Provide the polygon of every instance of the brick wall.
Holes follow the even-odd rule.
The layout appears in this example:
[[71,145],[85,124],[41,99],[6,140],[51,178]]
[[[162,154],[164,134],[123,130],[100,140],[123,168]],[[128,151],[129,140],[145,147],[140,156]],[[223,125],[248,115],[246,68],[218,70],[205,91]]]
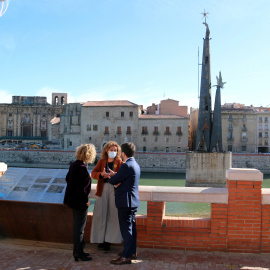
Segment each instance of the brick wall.
[[[173,249],[207,251],[222,251],[246,253],[270,253],[270,205],[262,205],[262,196],[261,192],[262,182],[262,175],[259,171],[252,169],[229,169],[227,172],[228,204],[222,203],[211,203],[211,218],[195,218],[173,217],[165,216],[165,202],[161,202],[147,201],[147,216],[136,216],[138,234],[137,243],[138,247],[152,248]],[[88,222],[86,230],[85,238],[89,243],[92,213],[88,217]]]

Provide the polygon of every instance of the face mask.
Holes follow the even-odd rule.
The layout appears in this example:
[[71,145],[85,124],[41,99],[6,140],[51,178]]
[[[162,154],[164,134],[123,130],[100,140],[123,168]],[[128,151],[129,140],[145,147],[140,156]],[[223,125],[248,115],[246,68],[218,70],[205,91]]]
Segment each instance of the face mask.
[[108,154],[109,158],[110,158],[114,159],[117,155],[117,152],[111,151],[110,150]]

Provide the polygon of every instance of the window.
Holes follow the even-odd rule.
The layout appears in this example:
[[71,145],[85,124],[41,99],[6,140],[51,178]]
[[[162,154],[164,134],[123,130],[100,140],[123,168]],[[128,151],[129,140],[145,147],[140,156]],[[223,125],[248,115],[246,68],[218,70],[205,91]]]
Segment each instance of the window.
[[6,135],[11,137],[12,135],[12,131],[8,131],[7,133],[8,134]]
[[91,131],[91,125],[87,125],[86,129],[87,131]]
[[233,129],[232,124],[233,123],[229,123],[229,130],[232,130]]
[[42,117],[46,117],[46,114],[42,114]]
[[121,114],[121,118],[125,117],[124,116],[124,112],[122,110]]
[[131,134],[131,127],[129,126],[127,126],[127,129],[126,134]]
[[106,117],[109,117],[109,112],[107,110],[106,115]]
[[166,147],[166,152],[169,152],[169,147]]
[[178,137],[178,143],[182,142],[181,141],[181,137]]
[[181,152],[181,147],[177,147],[177,152]]
[[143,146],[143,152],[146,152],[146,146]]
[[243,117],[243,120],[244,122],[247,121],[246,116],[245,114]]
[[242,132],[242,135],[241,140],[243,141],[247,141],[247,136],[246,132]]
[[246,152],[246,145],[242,145],[242,152]]
[[98,125],[93,125],[93,131],[98,131]]
[[129,113],[130,118],[131,117],[133,117],[133,112],[131,110]]
[[262,145],[262,139],[259,139],[259,145]]
[[246,126],[247,125],[243,124],[242,130],[244,131],[248,130],[246,128]]
[[268,125],[265,125],[264,130],[268,130]]
[[264,135],[265,138],[268,138],[268,132],[265,132]]
[[104,134],[109,134],[109,127],[107,126],[105,126],[105,129]]
[[181,126],[178,126],[177,129],[177,133],[175,134],[179,135],[182,135]]
[[148,131],[147,126],[143,126],[142,129],[142,134],[146,135],[147,133],[148,135]]
[[12,113],[9,113],[9,116],[12,116]]
[[265,117],[265,123],[268,123],[268,117]]
[[228,132],[228,140],[232,140],[233,139],[232,134],[232,132]]
[[262,138],[262,132],[259,132],[259,138]]
[[166,141],[167,144],[169,142],[169,138],[167,136]]
[[259,117],[259,123],[262,123],[262,117]]
[[72,146],[72,141],[70,141],[69,144],[69,146]]
[[266,139],[265,142],[265,146],[268,146],[268,139]]
[[159,141],[158,140],[158,136],[155,136],[155,142]]
[[232,145],[228,145],[228,151],[231,152],[232,152]]
[[260,132],[262,129],[262,125],[260,123],[259,128]]
[[56,117],[60,117],[60,114],[56,114]]
[[153,134],[155,135],[159,135],[158,128],[158,126],[156,126],[155,125]]
[[170,131],[170,127],[168,125],[166,128],[165,135],[171,135]]
[[121,126],[118,126],[117,129],[117,134],[121,134]]
[[143,137],[143,141],[146,142],[146,137]]
[[231,123],[232,119],[232,115],[229,115],[229,120]]

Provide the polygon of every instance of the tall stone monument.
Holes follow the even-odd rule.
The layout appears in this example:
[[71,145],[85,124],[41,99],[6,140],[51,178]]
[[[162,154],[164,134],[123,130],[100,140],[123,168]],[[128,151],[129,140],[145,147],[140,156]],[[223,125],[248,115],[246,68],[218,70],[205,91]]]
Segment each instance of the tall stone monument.
[[226,184],[226,170],[230,168],[232,162],[231,153],[224,153],[222,147],[222,136],[221,113],[221,95],[220,90],[225,84],[222,80],[221,71],[217,79],[215,104],[213,113],[211,106],[212,99],[211,94],[211,72],[210,49],[210,32],[208,24],[206,22],[207,12],[202,13],[205,19],[204,25],[206,26],[206,34],[204,40],[202,62],[201,81],[199,107],[197,132],[195,152],[188,152],[186,156],[186,186],[197,186],[224,187]]

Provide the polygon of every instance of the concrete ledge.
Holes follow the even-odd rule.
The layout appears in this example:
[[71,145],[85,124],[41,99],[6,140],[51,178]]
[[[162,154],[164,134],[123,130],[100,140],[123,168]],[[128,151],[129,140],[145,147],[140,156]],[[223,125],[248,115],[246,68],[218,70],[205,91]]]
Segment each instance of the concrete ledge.
[[245,169],[237,168],[231,168],[226,171],[226,177],[228,180],[229,181],[263,181],[263,173],[256,169],[251,169],[243,168]]
[[270,205],[270,188],[263,188],[262,191],[262,205]]
[[[219,188],[197,187],[167,187],[143,186],[139,186],[139,195],[141,201],[150,201],[181,202],[206,203],[221,203],[228,204],[228,192],[227,188]],[[96,184],[92,184],[92,187],[90,197],[95,199]]]

